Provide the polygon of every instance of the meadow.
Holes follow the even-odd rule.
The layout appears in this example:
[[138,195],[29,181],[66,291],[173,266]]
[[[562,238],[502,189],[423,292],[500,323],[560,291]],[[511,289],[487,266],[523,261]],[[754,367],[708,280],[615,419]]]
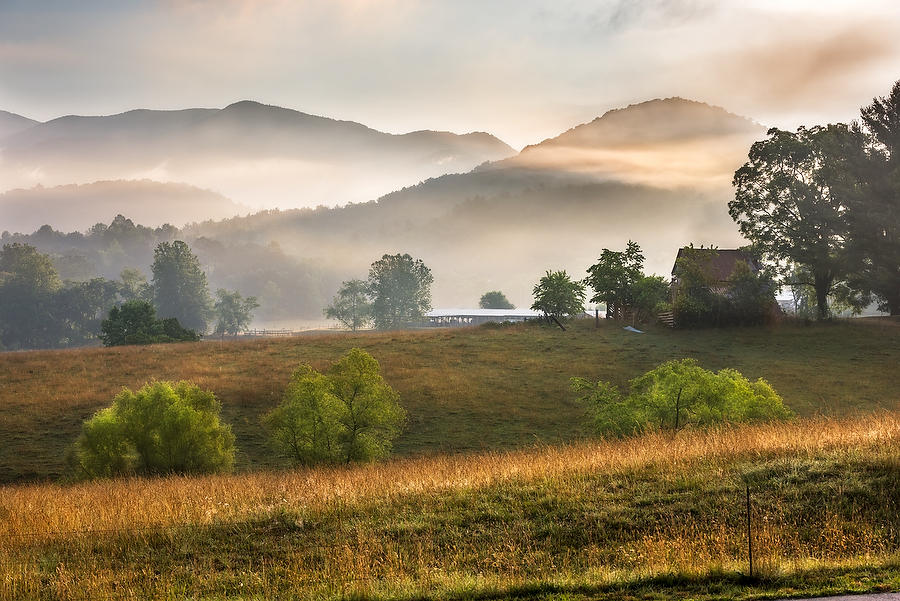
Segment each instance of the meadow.
[[652,327],[643,336],[623,331],[619,325],[602,322],[598,330],[590,319],[573,324],[569,331],[533,326],[352,334],[318,334],[285,339],[239,340],[150,346],[0,353],[0,483],[53,480],[65,474],[66,454],[79,433],[82,422],[110,401],[123,385],[135,389],[151,379],[188,379],[214,391],[223,404],[223,419],[232,425],[237,438],[239,471],[279,468],[281,464],[268,445],[258,419],[278,403],[292,370],[303,361],[321,370],[353,346],[363,347],[379,361],[386,381],[398,391],[410,417],[407,429],[395,443],[395,456],[414,456],[506,450],[581,441],[588,437],[585,415],[567,384],[571,375],[607,380],[624,387],[628,380],[671,358],[693,357],[708,369],[734,367],[750,378],[766,377],[798,416],[840,416],[878,408],[895,409],[900,401],[900,323],[895,319],[866,319],[822,324],[785,323],[774,327],[681,331]]
[[[625,332],[617,324],[578,322],[568,332],[535,326],[302,336],[297,338],[0,354],[0,468],[8,483],[0,487],[0,599],[95,599],[524,599],[528,600],[765,598],[844,592],[900,590],[900,327],[890,319],[683,332],[651,327],[644,336]],[[217,392],[241,450],[238,473],[230,475],[127,479],[74,484],[49,481],[64,472],[65,455],[84,419],[108,402],[121,386],[136,387],[151,379],[190,379]],[[386,380],[398,390],[411,419],[392,459],[381,464],[285,470],[266,445],[258,418],[278,402],[290,372],[301,360],[322,369],[354,345],[364,348],[379,360]],[[751,378],[766,377],[799,417],[789,422],[650,434],[623,440],[597,440],[585,429],[586,417],[567,386],[570,375],[609,380],[621,385],[666,359],[693,356],[706,368],[735,367]],[[746,492],[750,488],[754,576],[748,574]]]
[[[217,476],[118,480],[69,485],[37,484],[0,487],[0,597],[7,599],[416,599],[518,599],[551,600],[695,598],[768,598],[806,594],[900,589],[900,412],[881,411],[853,418],[815,418],[783,423],[652,434],[619,441],[597,441],[519,451],[401,459],[373,465]],[[745,486],[750,486],[755,577],[748,577]]]

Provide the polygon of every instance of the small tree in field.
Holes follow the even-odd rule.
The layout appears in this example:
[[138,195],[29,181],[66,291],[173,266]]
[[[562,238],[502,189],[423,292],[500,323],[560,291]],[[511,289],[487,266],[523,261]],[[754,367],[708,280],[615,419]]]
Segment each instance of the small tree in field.
[[325,308],[325,316],[330,319],[335,319],[353,331],[366,327],[372,320],[372,305],[367,295],[368,288],[365,281],[357,279],[353,279],[342,283],[330,306]]
[[582,378],[572,378],[571,383],[572,389],[583,394],[579,399],[588,406],[597,432],[604,435],[625,436],[649,430],[678,430],[690,425],[701,426],[723,422],[765,421],[788,418],[791,414],[773,388],[762,378],[752,383],[736,370],[724,369],[716,373],[703,369],[692,359],[668,361],[632,381],[630,393],[624,397],[616,387],[606,382],[593,383]]
[[515,309],[515,307],[501,291],[490,291],[481,296],[479,303],[479,307],[483,309],[501,309],[506,310]]
[[365,351],[354,347],[323,375],[304,363],[294,372],[281,404],[264,418],[264,423],[270,433],[272,443],[280,454],[299,464],[367,462],[385,457],[390,453],[393,439],[399,434],[407,415],[398,402],[399,396],[382,378],[377,361]]
[[75,445],[74,459],[79,476],[89,478],[142,475],[229,472],[234,466],[234,437],[229,426],[219,421],[220,404],[212,392],[202,390],[189,382],[153,382],[134,392],[126,388],[116,396],[111,406],[100,411],[84,423],[82,433]]
[[573,281],[564,270],[555,272],[549,270],[533,289],[534,302],[531,308],[538,311],[542,311],[548,320],[554,320],[558,322],[569,316],[584,312],[585,288],[581,282]]
[[247,330],[252,320],[253,310],[259,307],[256,297],[252,296],[244,298],[238,291],[230,291],[221,288],[216,291],[217,298],[214,307],[218,319],[215,331],[218,335],[236,335]]

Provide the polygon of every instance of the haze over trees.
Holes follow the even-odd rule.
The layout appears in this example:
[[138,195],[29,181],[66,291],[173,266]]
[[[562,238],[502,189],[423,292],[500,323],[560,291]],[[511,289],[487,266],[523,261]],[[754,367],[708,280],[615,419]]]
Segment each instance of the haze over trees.
[[214,314],[213,305],[208,289],[207,279],[198,259],[185,242],[177,240],[170,243],[166,242],[160,243],[154,251],[154,260],[151,268],[153,275],[152,283],[155,307],[162,317],[174,317],[185,327],[203,334],[207,331],[208,325]]
[[252,311],[260,306],[256,298],[251,296],[245,298],[237,291],[229,291],[221,288],[217,290],[214,308],[217,320],[214,332],[219,335],[236,335],[247,330],[252,320]]
[[515,309],[515,307],[506,297],[501,291],[488,291],[479,299],[479,307],[483,309]]
[[353,279],[342,283],[336,295],[329,306],[325,308],[324,313],[327,318],[336,320],[354,332],[369,325],[372,319],[372,303],[368,296],[368,287],[365,281],[357,279]]
[[372,300],[372,317],[376,329],[399,329],[422,319],[427,311],[431,310],[431,286],[434,280],[431,271],[421,259],[413,259],[408,253],[392,255],[385,254],[371,265],[367,283],[368,293]]

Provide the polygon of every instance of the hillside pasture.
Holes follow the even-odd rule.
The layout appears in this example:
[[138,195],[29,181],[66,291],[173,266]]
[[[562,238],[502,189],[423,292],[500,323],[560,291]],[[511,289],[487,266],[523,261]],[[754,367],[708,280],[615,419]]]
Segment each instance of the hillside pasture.
[[223,419],[233,426],[237,439],[239,471],[281,467],[266,442],[259,418],[278,403],[292,370],[302,361],[322,370],[352,347],[362,347],[380,361],[385,380],[397,390],[410,418],[407,428],[394,445],[397,456],[482,452],[579,441],[589,436],[583,408],[576,403],[567,383],[571,375],[611,381],[619,386],[668,359],[693,357],[706,369],[735,368],[751,379],[765,377],[799,416],[846,415],[879,408],[896,409],[900,403],[900,328],[896,319],[864,319],[812,325],[789,323],[766,328],[737,328],[681,331],[651,326],[643,336],[622,330],[621,324],[603,322],[598,330],[590,319],[576,323],[568,330],[531,326],[410,331],[319,334],[282,339],[263,339],[53,351],[8,352],[0,354],[0,482],[40,481],[64,475],[66,455],[86,418],[107,404],[124,385],[134,389],[151,380],[191,380],[214,391],[223,404]]

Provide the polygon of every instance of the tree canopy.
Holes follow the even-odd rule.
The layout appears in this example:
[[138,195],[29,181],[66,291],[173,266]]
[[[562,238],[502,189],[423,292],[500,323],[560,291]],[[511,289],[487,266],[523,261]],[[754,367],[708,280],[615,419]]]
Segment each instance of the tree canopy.
[[799,128],[796,133],[770,128],[767,139],[753,144],[747,161],[734,175],[735,197],[729,204],[729,213],[739,226],[740,230],[765,257],[787,269],[792,264],[802,265],[811,276],[816,293],[819,317],[824,318],[828,313],[827,297],[835,282],[847,275],[849,268],[846,251],[847,223],[845,217],[845,200],[842,196],[841,171],[835,164],[849,153],[851,136],[847,127],[842,125],[832,125],[827,127]]
[[479,302],[479,307],[483,309],[504,309],[508,310],[515,309],[515,307],[501,291],[489,291],[482,295]]
[[326,318],[335,319],[353,331],[366,327],[372,321],[372,304],[368,297],[368,286],[362,279],[351,279],[342,283],[332,302],[324,311]]
[[252,319],[253,310],[260,306],[256,298],[252,296],[244,298],[238,291],[230,291],[220,288],[216,293],[217,298],[214,307],[217,318],[215,333],[221,335],[235,335],[248,329]]
[[114,477],[119,476],[227,472],[232,470],[234,461],[234,437],[229,426],[219,422],[220,404],[212,392],[202,390],[189,382],[153,382],[134,392],[126,388],[115,397],[111,406],[100,411],[84,423],[82,433],[75,445],[74,461],[77,475],[86,478]]
[[724,422],[766,421],[787,418],[792,414],[771,386],[761,378],[752,383],[734,369],[723,369],[716,373],[703,369],[692,359],[668,361],[630,382],[630,393],[624,397],[613,384],[601,381],[595,383],[582,378],[572,378],[571,385],[574,391],[581,393],[580,399],[588,408],[597,432],[604,435],[625,436],[649,430],[678,430],[690,425],[701,426]]
[[197,341],[201,338],[195,331],[183,328],[175,318],[157,319],[155,309],[151,303],[141,300],[128,300],[120,306],[115,306],[110,309],[108,318],[101,322],[99,337],[105,346],[136,345],[156,343],[191,341]]
[[368,294],[372,300],[372,314],[375,326],[379,329],[396,329],[406,327],[411,323],[420,319],[431,309],[431,286],[434,280],[431,271],[421,259],[414,259],[408,254],[399,254],[391,255],[385,254],[382,258],[372,264],[369,273],[367,285]]
[[276,449],[291,461],[302,464],[367,462],[387,456],[406,419],[406,413],[398,403],[399,395],[381,378],[379,365],[373,357],[359,348],[354,348],[322,374],[305,363],[295,370],[280,405],[265,417],[264,421]]
[[569,316],[580,314],[584,312],[585,288],[583,283],[571,279],[565,270],[560,271],[548,271],[533,288],[534,302],[531,309],[543,312],[548,319],[553,319],[558,322]]
[[153,276],[152,280],[154,303],[160,316],[165,317],[174,317],[185,327],[204,334],[213,315],[212,301],[209,294],[206,276],[197,257],[185,242],[177,240],[173,242],[162,242],[155,248],[152,269]]
[[614,251],[604,248],[598,261],[587,270],[588,275],[584,282],[593,289],[594,295],[590,300],[595,303],[602,303],[606,305],[607,317],[614,318],[622,318],[625,311],[634,305],[635,297],[635,284],[644,276],[643,271],[644,256],[638,244],[629,240],[624,251]]

